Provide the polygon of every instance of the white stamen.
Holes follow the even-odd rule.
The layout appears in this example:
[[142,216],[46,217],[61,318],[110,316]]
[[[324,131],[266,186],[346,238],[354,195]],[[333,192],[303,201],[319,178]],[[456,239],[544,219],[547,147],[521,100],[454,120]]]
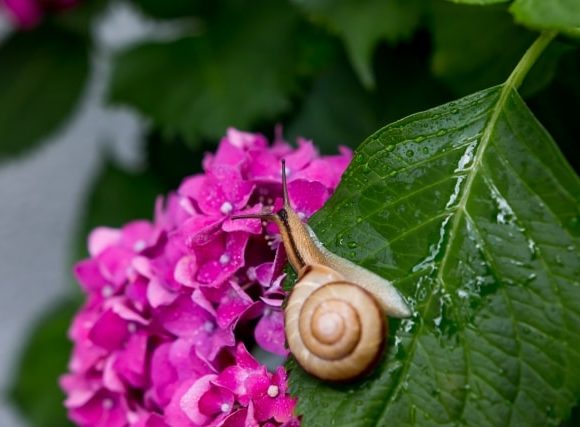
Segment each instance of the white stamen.
[[222,403],[220,407],[221,411],[224,413],[226,413],[230,411],[231,407],[228,403]]
[[103,287],[101,291],[101,295],[105,298],[111,297],[113,295],[114,291],[113,287],[109,285],[107,285]]
[[212,321],[206,321],[203,326],[205,331],[208,332],[208,333],[213,331],[215,327]]
[[233,208],[233,206],[230,202],[226,201],[221,205],[220,210],[222,213],[226,215],[232,212]]
[[104,398],[102,402],[102,407],[107,410],[111,409],[112,408],[114,403],[113,400],[109,398]]
[[139,420],[139,416],[134,412],[128,412],[127,415],[127,421],[131,424],[136,424]]
[[221,255],[219,259],[219,263],[222,265],[225,265],[229,263],[230,261],[230,256],[227,254],[225,253]]
[[146,246],[146,242],[143,240],[140,240],[136,241],[133,247],[133,248],[135,252],[139,252],[143,250]]
[[267,390],[267,393],[269,397],[273,398],[277,397],[279,393],[279,389],[278,386],[274,385],[270,385]]

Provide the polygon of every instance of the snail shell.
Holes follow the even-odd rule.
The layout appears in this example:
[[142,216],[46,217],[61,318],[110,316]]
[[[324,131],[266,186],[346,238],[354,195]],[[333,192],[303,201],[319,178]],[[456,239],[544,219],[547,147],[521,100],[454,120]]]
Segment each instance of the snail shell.
[[322,265],[312,265],[304,269],[299,280],[292,290],[285,309],[285,329],[289,348],[299,364],[308,372],[321,379],[329,381],[348,381],[359,377],[372,368],[382,353],[386,336],[386,316],[374,297],[369,292],[354,284],[346,281],[333,270]]
[[370,370],[378,360],[383,350],[387,331],[387,315],[395,317],[408,317],[411,313],[403,298],[389,281],[331,252],[325,248],[308,225],[304,224],[297,213],[292,209],[288,195],[284,162],[282,162],[282,174],[284,205],[277,213],[267,212],[260,214],[240,215],[233,218],[259,218],[277,222],[290,265],[300,275],[289,297],[285,311],[285,331],[290,351],[305,370],[315,376],[328,381],[348,381],[359,377]]

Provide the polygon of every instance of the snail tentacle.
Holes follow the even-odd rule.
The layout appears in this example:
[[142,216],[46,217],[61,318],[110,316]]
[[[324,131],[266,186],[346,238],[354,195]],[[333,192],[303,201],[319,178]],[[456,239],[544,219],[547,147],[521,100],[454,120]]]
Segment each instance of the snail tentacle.
[[394,317],[406,317],[411,315],[411,311],[395,287],[387,280],[331,252],[322,244],[309,226],[304,224],[290,204],[284,160],[282,163],[283,207],[278,212],[266,211],[260,214],[235,215],[232,219],[253,218],[277,222],[289,262],[299,276],[285,306],[285,330],[289,349],[301,366],[312,375],[328,381],[348,381],[362,376],[372,368],[379,359],[384,350],[387,330],[387,314]]

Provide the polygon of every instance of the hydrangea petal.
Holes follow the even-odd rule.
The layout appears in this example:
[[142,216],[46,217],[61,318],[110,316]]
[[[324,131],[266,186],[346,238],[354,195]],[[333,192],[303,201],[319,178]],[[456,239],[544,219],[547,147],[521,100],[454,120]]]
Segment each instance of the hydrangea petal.
[[321,183],[299,179],[292,182],[288,185],[288,192],[294,208],[301,217],[308,218],[322,207],[326,201],[330,196],[329,190]]
[[225,287],[222,298],[220,300],[216,313],[217,322],[220,327],[221,328],[225,329],[233,325],[247,310],[253,303],[252,299],[234,282],[229,282]]
[[97,256],[107,248],[117,245],[121,239],[121,234],[122,234],[120,230],[108,227],[98,227],[89,234],[88,241],[88,249],[91,256]]
[[98,319],[93,326],[89,334],[90,340],[96,345],[104,349],[111,351],[120,347],[129,333],[127,322],[112,310],[107,310]]
[[104,286],[107,286],[107,281],[101,273],[99,263],[94,259],[87,259],[81,261],[76,264],[73,270],[76,279],[83,287],[87,292],[102,295]]
[[350,150],[333,157],[320,157],[311,142],[299,139],[297,149],[283,141],[279,127],[275,144],[269,148],[264,136],[229,129],[214,155],[208,153],[203,160],[204,173],[185,179],[177,192],[156,200],[154,221],[133,221],[118,229],[99,227],[89,237],[90,258],[76,265],[75,273],[87,294],[87,301],[74,320],[68,335],[75,343],[69,366],[70,373],[61,379],[71,419],[84,426],[129,425],[141,427],[242,425],[247,426],[297,426],[300,420],[293,415],[295,401],[288,395],[286,374],[283,368],[272,374],[249,353],[242,342],[253,332],[258,346],[275,353],[285,353],[281,304],[285,295],[281,285],[286,257],[276,225],[271,223],[264,227],[260,220],[232,220],[233,215],[281,209],[282,201],[280,159],[286,158],[290,197],[298,212],[307,217],[320,208],[333,191],[351,156]]
[[263,349],[275,354],[284,356],[288,354],[288,351],[285,346],[284,318],[283,311],[267,308],[263,316],[258,323],[254,333],[256,341]]

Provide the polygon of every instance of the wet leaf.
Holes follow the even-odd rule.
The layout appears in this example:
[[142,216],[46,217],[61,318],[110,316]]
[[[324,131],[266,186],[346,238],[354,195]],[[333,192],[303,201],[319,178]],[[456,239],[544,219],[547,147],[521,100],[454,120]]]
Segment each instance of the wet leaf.
[[79,36],[53,28],[45,28],[30,32],[20,32],[13,35],[0,46],[0,158],[19,154],[39,144],[65,121],[80,97],[88,71],[88,56],[85,41]]
[[405,320],[390,319],[389,350],[372,375],[354,384],[332,385],[319,382],[296,367],[291,372],[292,392],[300,397],[298,407],[304,426],[346,425],[351,426],[398,425],[542,426],[555,424],[568,417],[580,394],[580,182],[545,129],[537,121],[510,82],[395,122],[372,135],[360,146],[335,195],[311,223],[320,238],[331,250],[392,280],[408,300],[415,315]]

